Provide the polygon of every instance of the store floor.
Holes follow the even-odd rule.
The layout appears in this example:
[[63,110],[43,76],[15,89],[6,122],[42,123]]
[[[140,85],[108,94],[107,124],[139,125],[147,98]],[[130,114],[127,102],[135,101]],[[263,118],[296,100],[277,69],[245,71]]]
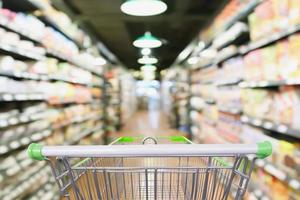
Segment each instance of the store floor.
[[183,133],[175,129],[170,128],[170,125],[168,121],[167,115],[163,113],[158,109],[149,109],[147,110],[137,111],[130,119],[126,121],[121,130],[115,135],[116,137],[125,136],[138,136],[142,135],[147,136],[163,136],[178,135],[182,135]]

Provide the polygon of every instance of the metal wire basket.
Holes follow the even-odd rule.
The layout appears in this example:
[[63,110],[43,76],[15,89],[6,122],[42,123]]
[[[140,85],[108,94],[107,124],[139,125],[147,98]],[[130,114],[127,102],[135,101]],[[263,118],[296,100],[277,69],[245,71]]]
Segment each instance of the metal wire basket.
[[[46,160],[50,164],[53,174],[59,187],[61,196],[67,199],[86,200],[84,199],[123,200],[135,200],[170,199],[189,200],[193,199],[212,200],[226,200],[229,196],[235,199],[242,199],[246,191],[252,170],[254,166],[255,158],[264,158],[268,156],[272,153],[272,147],[269,141],[251,145],[243,144],[194,144],[184,137],[174,137],[143,138],[137,137],[122,137],[115,141],[111,145],[89,146],[43,146],[36,144],[31,144],[28,149],[29,156],[34,159],[39,160]],[[256,155],[254,159],[247,158],[251,154]]]

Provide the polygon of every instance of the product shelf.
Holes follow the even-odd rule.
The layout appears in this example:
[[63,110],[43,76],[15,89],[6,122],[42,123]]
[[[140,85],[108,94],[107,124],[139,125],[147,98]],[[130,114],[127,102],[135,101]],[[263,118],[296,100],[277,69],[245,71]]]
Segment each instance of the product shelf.
[[300,85],[300,79],[298,78],[296,79],[281,80],[275,81],[244,81],[239,83],[239,87],[244,88],[260,88],[277,87],[291,85]]
[[49,57],[55,58],[61,61],[62,62],[67,62],[72,64],[75,65],[80,68],[88,71],[96,75],[101,78],[103,78],[103,74],[93,69],[85,67],[86,66],[83,66],[75,61],[58,54],[48,49],[47,50],[46,56],[47,55]]
[[37,120],[42,119],[45,117],[46,113],[45,111],[40,111],[37,113],[25,114],[21,113],[17,113],[17,115],[16,116],[12,116],[5,119],[0,119],[0,128],[6,128],[10,126],[18,125],[27,123],[32,122]]
[[237,78],[235,79],[220,81],[216,81],[214,84],[219,87],[226,86],[238,85],[243,79],[241,78]]
[[[256,166],[257,167],[263,169],[263,170],[277,179],[285,183],[290,187],[297,191],[300,189],[300,180],[293,178],[292,176],[281,170],[269,161],[261,159],[258,159],[255,164]],[[217,141],[220,140],[219,136],[215,135],[215,137],[218,137]],[[199,127],[198,123],[196,124],[193,125]],[[224,139],[224,142],[227,143],[226,139]],[[196,134],[194,137],[198,137]]]
[[11,45],[0,43],[0,53],[7,55],[9,55],[15,58],[22,60],[27,59],[40,61],[38,60],[44,60],[45,58],[46,57],[42,54],[38,54],[33,52],[30,52],[30,50],[21,49]]
[[94,121],[99,120],[102,118],[97,114],[92,114],[90,115],[85,117],[79,116],[76,117],[70,120],[66,120],[68,121],[62,123],[58,125],[53,125],[52,129],[60,129],[73,124],[78,124],[88,121],[92,120]]
[[58,200],[59,198],[59,194],[58,196],[59,191],[54,187],[55,183],[54,181],[50,181],[43,185],[38,189],[37,189],[36,193],[35,193],[29,197],[28,196],[28,200],[37,200],[41,199],[46,200]]
[[281,134],[290,136],[295,138],[300,139],[300,131],[292,128],[284,124],[278,124],[268,120],[264,120],[259,118],[256,118],[245,115],[244,114],[241,118],[241,121],[244,123],[261,128],[279,133]]
[[198,69],[202,69],[210,67],[221,64],[223,62],[233,57],[240,55],[244,55],[254,50],[267,46],[285,38],[296,33],[300,31],[300,25],[296,25],[288,28],[282,31],[277,33],[273,33],[266,37],[254,42],[250,42],[249,44],[240,46],[237,50],[237,51],[231,53],[219,59],[215,59],[215,60],[205,65],[201,66],[198,66],[193,70]]
[[264,192],[259,188],[253,184],[250,185],[250,191],[249,189],[250,194],[252,194],[256,199],[257,200],[265,200],[270,199],[266,193]]
[[12,200],[22,196],[24,196],[34,190],[39,188],[39,186],[45,184],[48,180],[47,176],[51,173],[51,169],[44,163],[35,166],[30,169],[32,170],[27,170],[22,176],[21,180],[17,182],[18,183],[10,187],[4,188],[0,195],[0,197],[5,197],[6,200]]
[[0,101],[8,102],[21,101],[42,101],[46,100],[44,94],[40,93],[31,93],[27,92],[29,93],[19,93],[15,94],[11,93],[1,93],[0,96]]
[[81,139],[86,137],[90,135],[95,132],[102,130],[103,130],[103,125],[100,125],[91,130],[86,130],[88,131],[83,132],[73,139],[73,140],[66,143],[68,145],[70,145],[78,143]]
[[[68,62],[77,66],[78,67],[93,73],[94,74],[102,78],[102,74],[92,69],[85,67],[80,64],[76,63],[76,62],[57,53],[50,49],[45,48],[46,54],[46,55],[42,54],[38,54],[25,50],[23,50],[13,46],[5,44],[0,44],[0,50],[4,51],[4,53],[20,59],[43,60],[49,57],[55,58],[63,62]],[[0,27],[2,27],[11,32],[17,33],[22,39],[31,41],[39,45],[40,46],[44,46],[42,41],[41,41],[30,36],[29,35],[25,30],[17,30],[16,28],[10,27],[0,20]],[[75,42],[65,35],[64,36],[68,39]],[[45,47],[41,47],[39,48],[43,48]]]
[[63,76],[59,75],[51,75],[32,73],[25,72],[11,71],[0,71],[0,76],[3,76],[16,79],[37,80],[35,81],[60,81],[73,84],[77,84],[86,86],[91,87],[100,87],[100,85],[98,85],[91,83],[77,81],[69,78],[64,78]]
[[42,16],[37,16],[45,25],[51,27],[60,33],[69,40],[75,44],[80,48],[83,48],[81,44],[80,44],[74,39],[70,36],[57,25],[56,22],[55,22],[49,18],[49,17],[45,15],[40,15]]
[[[6,154],[11,151],[18,149],[27,145],[33,142],[41,141],[42,139],[46,138],[52,134],[54,130],[60,129],[75,124],[83,123],[87,121],[96,121],[101,119],[102,117],[96,116],[98,117],[93,116],[89,116],[89,117],[82,118],[80,119],[77,117],[72,120],[62,124],[58,126],[52,125],[49,127],[39,131],[34,131],[34,132],[30,134],[25,134],[27,135],[9,142],[8,144],[2,144],[0,147],[0,155],[2,155]],[[93,130],[89,130],[88,129],[89,134],[91,133],[95,131],[94,129]],[[88,133],[86,133],[84,134],[88,134]]]
[[300,180],[298,180],[289,175],[285,172],[279,169],[273,164],[266,160],[260,159],[256,161],[256,165],[260,168],[261,168],[265,171],[271,175],[275,177],[281,181],[284,182],[290,187],[297,191],[298,190],[300,190]]
[[228,108],[219,106],[218,109],[218,110],[222,112],[231,114],[236,115],[240,115],[242,112],[242,110],[237,108]]
[[227,30],[228,29],[237,22],[245,18],[251,13],[252,13],[255,8],[263,1],[261,0],[255,0],[251,1],[241,9],[226,22],[224,24],[217,32],[217,33],[206,43],[211,44],[214,39],[221,33]]
[[6,24],[0,20],[0,27],[3,28],[8,31],[11,32],[15,33],[19,35],[21,39],[28,40],[36,44],[40,45],[42,44],[41,41],[33,37],[28,33],[24,30],[18,30],[18,29],[14,27],[9,25],[10,24]]
[[256,49],[258,49],[271,44],[287,37],[300,31],[300,25],[296,25],[298,26],[293,26],[286,29],[282,31],[277,33],[273,33],[266,37],[254,42],[252,42],[245,46],[242,46],[239,50],[240,54],[243,55],[244,55]]
[[252,0],[238,12],[233,16],[231,18],[228,22],[227,21],[221,30],[223,30],[222,32],[232,26],[235,22],[239,21],[244,18],[246,18],[249,14],[253,12],[253,10],[263,1],[261,0]]

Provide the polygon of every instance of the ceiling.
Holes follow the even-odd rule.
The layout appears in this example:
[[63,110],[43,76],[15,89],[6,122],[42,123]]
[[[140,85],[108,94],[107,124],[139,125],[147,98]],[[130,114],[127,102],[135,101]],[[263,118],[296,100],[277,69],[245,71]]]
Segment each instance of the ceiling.
[[122,0],[64,0],[64,3],[72,13],[73,19],[80,24],[84,24],[97,38],[102,41],[109,50],[115,54],[120,61],[127,67],[133,69],[139,69],[140,65],[136,61],[141,55],[138,49],[131,44],[136,38],[144,34],[145,31],[149,31],[155,36],[165,40],[165,44],[161,47],[153,51],[154,55],[159,59],[158,67],[160,70],[169,67],[174,61],[178,55],[199,32],[213,17],[226,0],[165,0],[168,6],[168,10],[164,13],[158,16],[142,17],[131,16],[121,13],[120,6],[123,2]]

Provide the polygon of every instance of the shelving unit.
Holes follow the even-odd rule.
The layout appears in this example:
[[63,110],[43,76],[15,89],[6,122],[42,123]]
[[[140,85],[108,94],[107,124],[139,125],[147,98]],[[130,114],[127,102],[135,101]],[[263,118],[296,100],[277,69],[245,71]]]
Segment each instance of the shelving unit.
[[[299,188],[300,184],[300,177],[295,167],[299,165],[299,153],[300,131],[297,114],[300,110],[297,106],[300,101],[299,92],[299,76],[300,66],[297,55],[291,54],[292,50],[298,53],[297,39],[300,29],[298,24],[290,24],[284,28],[277,26],[272,32],[261,35],[254,39],[253,33],[257,33],[260,29],[254,30],[251,17],[259,12],[266,14],[276,7],[271,6],[272,1],[250,1],[242,7],[237,9],[227,21],[222,12],[215,19],[219,19],[218,30],[215,24],[208,26],[209,31],[204,30],[196,40],[206,44],[200,51],[196,47],[189,57],[197,58],[198,62],[194,64],[184,63],[168,70],[163,81],[170,80],[169,76],[175,75],[178,66],[183,70],[192,70],[190,87],[192,87],[191,100],[192,108],[189,115],[194,142],[207,143],[252,143],[267,139],[273,143],[274,151],[272,158],[265,160],[257,160],[253,179],[249,191],[254,199],[300,198]],[[240,44],[228,43],[220,49],[214,49],[213,41],[230,28],[239,20],[249,24],[249,39]],[[216,50],[216,54],[210,59],[201,56],[201,51]],[[288,60],[293,60],[294,65],[289,66]],[[207,32],[212,33],[207,41]],[[262,15],[256,19],[264,20]],[[276,18],[276,25],[281,19]],[[288,75],[288,70],[295,70]],[[282,44],[290,43],[286,47]],[[264,27],[271,25],[266,23]],[[274,11],[274,15],[279,12]],[[227,48],[227,44],[232,46]],[[276,191],[276,187],[281,188]],[[286,60],[282,59],[285,55]]]
[[[27,146],[32,142],[36,142],[47,145],[102,144],[109,142],[107,132],[110,128],[120,126],[116,124],[109,124],[110,120],[107,110],[111,104],[109,97],[114,94],[108,88],[108,80],[104,73],[111,73],[112,69],[119,69],[116,81],[121,81],[121,76],[125,75],[130,76],[126,70],[119,70],[121,66],[113,66],[109,63],[103,66],[95,66],[93,62],[95,58],[100,57],[99,52],[87,53],[82,44],[61,29],[58,24],[46,15],[33,19],[44,25],[38,30],[32,30],[33,23],[25,27],[16,25],[15,19],[7,18],[4,12],[10,12],[15,15],[14,11],[23,12],[24,21],[30,12],[37,11],[44,13],[45,9],[42,5],[35,4],[38,1],[24,0],[20,1],[4,0],[3,7],[11,10],[0,13],[0,30],[3,41],[0,45],[0,80],[3,86],[0,90],[0,129],[1,133],[0,140],[0,199],[47,199],[52,200],[59,199],[59,191],[52,177],[50,168],[43,162],[35,162],[28,158],[26,151]],[[12,35],[19,41],[8,42],[4,39],[6,33]],[[116,117],[121,121],[121,111],[118,107],[119,113],[113,113],[111,117]],[[18,43],[30,44],[33,50],[21,47]],[[58,41],[49,39],[57,33],[62,39]],[[44,29],[48,30],[47,41],[43,37]],[[121,90],[118,99],[122,99]],[[61,48],[56,47],[60,45],[67,45]],[[56,45],[49,44],[53,41]]]
[[245,123],[258,127],[266,129],[272,131],[276,132],[293,137],[300,139],[300,130],[296,130],[284,124],[278,124],[271,121],[261,119],[257,118],[250,117],[245,115],[244,114],[241,118],[241,120],[244,124]]

